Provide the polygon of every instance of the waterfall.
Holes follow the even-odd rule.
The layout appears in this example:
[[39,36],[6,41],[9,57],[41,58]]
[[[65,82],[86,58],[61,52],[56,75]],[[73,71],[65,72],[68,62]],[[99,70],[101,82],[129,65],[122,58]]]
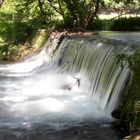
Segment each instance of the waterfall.
[[[113,41],[113,42],[97,38],[70,38],[66,37],[63,41],[60,46],[61,50],[62,48],[61,54],[59,60],[59,65],[62,72],[68,72],[72,73],[76,75],[84,75],[88,80],[90,84],[88,91],[90,97],[93,102],[95,102],[102,111],[109,115],[115,108],[121,96],[123,90],[126,84],[127,78],[128,80],[129,72],[128,66],[126,63],[122,68],[120,63],[117,63],[117,54],[122,53],[126,53],[127,49],[128,51],[128,46],[118,42]],[[77,76],[81,81],[80,76],[79,77]]]
[[100,119],[110,119],[112,110],[115,108],[119,101],[128,78],[129,74],[129,70],[127,64],[124,63],[122,68],[120,63],[117,63],[116,54],[120,53],[127,52],[129,47],[128,45],[110,40],[106,40],[98,37],[64,37],[60,43],[57,39],[53,42],[47,41],[43,49],[35,54],[31,57],[26,59],[22,62],[11,64],[1,64],[0,67],[0,115],[0,125],[16,127],[19,126],[24,126],[29,127],[35,123],[42,123],[44,124],[66,122],[84,121]]

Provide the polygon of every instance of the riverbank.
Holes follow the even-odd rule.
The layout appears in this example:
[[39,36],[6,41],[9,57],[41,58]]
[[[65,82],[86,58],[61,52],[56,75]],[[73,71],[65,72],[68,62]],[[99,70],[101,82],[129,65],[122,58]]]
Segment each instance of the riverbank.
[[23,43],[19,44],[15,53],[10,55],[7,55],[4,61],[2,62],[6,61],[9,62],[13,62],[22,61],[28,57],[32,56],[35,52],[41,49],[44,45],[46,41],[49,37],[51,32],[50,30],[42,29],[41,29],[37,31],[34,36],[33,38],[29,43],[28,41]]

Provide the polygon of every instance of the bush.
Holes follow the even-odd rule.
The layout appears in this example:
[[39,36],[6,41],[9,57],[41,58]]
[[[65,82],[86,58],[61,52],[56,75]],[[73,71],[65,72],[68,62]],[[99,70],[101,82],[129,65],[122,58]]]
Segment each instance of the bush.
[[[52,21],[51,25],[52,23],[52,26],[56,26],[55,27],[55,29],[58,30],[62,30],[66,28],[67,28],[66,25],[65,26],[63,20],[58,20],[56,21]],[[54,25],[54,24],[55,24],[56,25]]]
[[110,29],[116,31],[140,31],[140,17],[131,17],[129,18],[121,18],[114,20],[113,24],[111,25]]
[[5,40],[5,42],[10,41],[8,40],[12,40],[12,23],[11,22],[1,21],[0,24],[0,35],[3,40]]
[[29,23],[23,22],[0,22],[0,34],[4,41],[7,42],[12,42],[16,44],[21,43],[26,41],[31,34],[32,32],[32,27],[27,24]]
[[14,55],[16,54],[18,50],[18,46],[17,46],[13,44],[5,43],[7,44],[0,45],[0,59],[3,60],[8,60],[9,58],[9,56]]
[[98,19],[94,19],[91,24],[90,23],[87,27],[88,30],[102,30],[104,28],[104,24],[102,20]]
[[53,21],[53,24],[55,24],[55,29],[60,30],[66,29],[70,29],[76,31],[79,29],[82,30],[82,29],[85,30],[83,29],[92,30],[103,30],[109,28],[105,26],[107,26],[107,24],[106,20],[95,19],[88,24],[86,28],[85,27],[81,28],[83,27],[79,27],[73,24],[71,20],[67,19],[67,21],[65,23],[61,20]]
[[20,43],[25,42],[31,34],[32,32],[32,27],[27,24],[29,23],[23,22],[16,22],[14,23],[13,24],[13,36],[12,41],[17,44]]

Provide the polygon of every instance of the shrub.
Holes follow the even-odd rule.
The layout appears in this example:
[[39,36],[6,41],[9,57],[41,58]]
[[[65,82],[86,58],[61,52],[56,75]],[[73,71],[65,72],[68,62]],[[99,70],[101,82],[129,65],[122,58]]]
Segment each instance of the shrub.
[[87,29],[90,30],[102,30],[104,28],[104,24],[102,20],[98,19],[94,19],[92,23],[87,26]]
[[114,20],[113,24],[111,25],[110,29],[116,31],[140,31],[140,17],[130,17],[128,18],[121,18]]
[[3,60],[8,60],[9,58],[9,56],[14,55],[16,54],[18,50],[18,46],[17,46],[13,44],[6,43],[2,45],[0,45],[0,59]]
[[23,22],[17,22],[13,23],[13,33],[12,31],[13,35],[12,41],[17,44],[20,43],[25,42],[31,34],[32,32],[32,27],[27,24],[29,23]]

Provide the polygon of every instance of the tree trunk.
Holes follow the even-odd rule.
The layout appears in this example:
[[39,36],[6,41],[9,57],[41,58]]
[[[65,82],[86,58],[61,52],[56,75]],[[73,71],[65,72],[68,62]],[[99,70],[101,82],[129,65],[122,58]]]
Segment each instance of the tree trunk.
[[62,8],[60,0],[58,0],[59,8],[54,5],[53,4],[51,0],[48,0],[48,2],[49,2],[51,7],[58,13],[61,15],[64,21],[66,20],[65,16],[64,11]]
[[100,3],[101,0],[96,0],[94,13],[94,17],[96,17],[99,11]]
[[96,16],[97,17],[99,11],[100,5],[101,0],[97,0],[95,1],[93,2],[95,3],[91,3],[91,9],[92,9],[90,13],[89,11],[89,13],[86,24],[85,24],[87,27],[90,26],[88,27],[92,26],[93,20]]
[[43,23],[46,23],[46,14],[44,10],[43,9],[42,3],[41,0],[38,0],[38,5],[43,19]]

